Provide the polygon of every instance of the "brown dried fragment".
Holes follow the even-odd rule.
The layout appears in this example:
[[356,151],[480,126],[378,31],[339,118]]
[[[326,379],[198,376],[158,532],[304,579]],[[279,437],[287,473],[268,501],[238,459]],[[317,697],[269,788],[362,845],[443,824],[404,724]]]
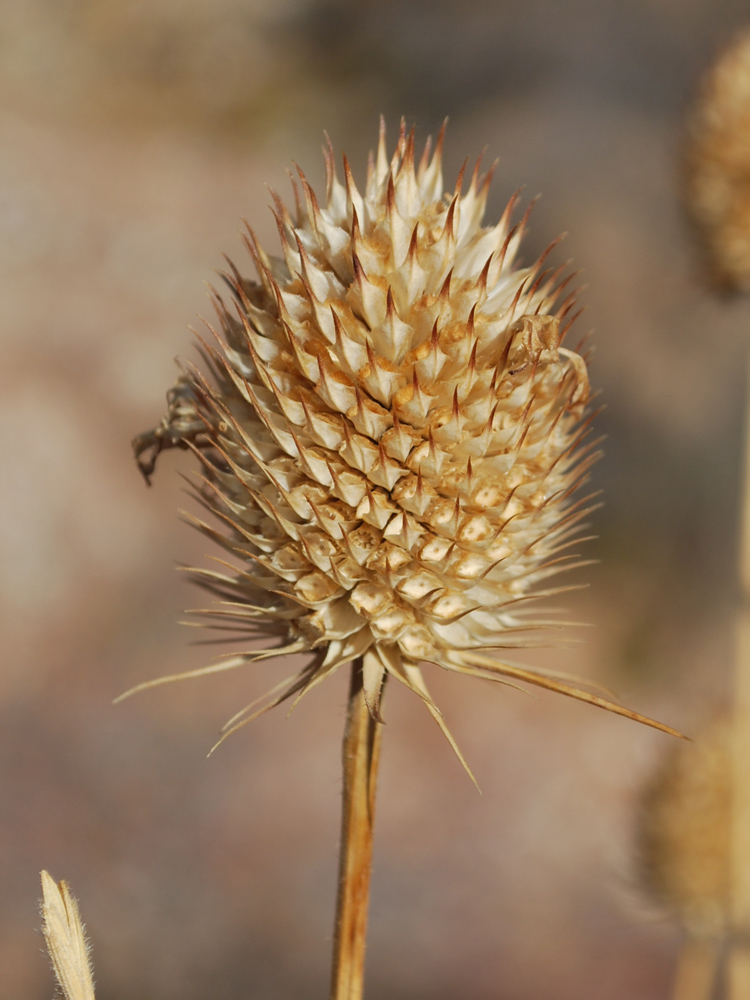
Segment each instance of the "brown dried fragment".
[[138,467],[148,485],[151,485],[151,476],[155,470],[156,462],[161,451],[175,447],[186,448],[206,429],[206,422],[199,412],[194,382],[184,372],[167,394],[168,411],[156,428],[138,435],[132,440],[132,445]]

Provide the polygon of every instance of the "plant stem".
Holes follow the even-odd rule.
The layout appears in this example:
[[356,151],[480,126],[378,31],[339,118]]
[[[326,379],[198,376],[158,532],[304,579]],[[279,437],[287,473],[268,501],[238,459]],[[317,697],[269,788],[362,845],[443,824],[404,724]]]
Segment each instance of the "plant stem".
[[372,718],[365,702],[363,686],[363,667],[361,658],[352,663],[347,719],[343,747],[344,787],[339,877],[331,990],[331,1000],[361,1000],[363,989],[364,963],[373,837],[375,793],[379,754],[381,725]]
[[750,705],[750,374],[749,370],[745,436],[744,477],[740,553],[740,606],[738,614],[734,686],[734,702],[732,743],[733,779],[731,847],[731,932],[728,961],[728,994],[731,1000],[746,1000],[750,995]]
[[713,996],[718,970],[720,949],[718,940],[689,934],[682,943],[672,1000],[709,1000]]

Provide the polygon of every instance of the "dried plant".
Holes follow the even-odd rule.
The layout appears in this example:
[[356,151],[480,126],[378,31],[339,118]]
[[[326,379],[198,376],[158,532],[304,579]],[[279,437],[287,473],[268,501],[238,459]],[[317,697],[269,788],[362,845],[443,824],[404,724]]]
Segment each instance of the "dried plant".
[[234,669],[266,658],[298,652],[309,656],[300,671],[229,720],[222,739],[271,707],[302,696],[344,664],[353,664],[346,739],[344,822],[333,997],[360,997],[382,693],[390,676],[418,695],[466,766],[426,685],[420,663],[504,683],[529,682],[673,732],[555,675],[511,662],[504,651],[540,643],[539,633],[561,624],[554,616],[529,613],[527,603],[567,588],[549,586],[550,577],[582,563],[570,551],[591,508],[592,495],[574,498],[598,452],[589,441],[589,383],[584,357],[563,345],[576,299],[562,268],[545,267],[548,251],[529,268],[515,262],[527,218],[513,225],[514,196],[495,227],[481,226],[491,174],[476,166],[464,193],[462,171],[454,191],[444,195],[441,168],[442,138],[415,163],[414,136],[402,127],[395,153],[388,158],[383,127],[363,192],[358,191],[345,157],[343,185],[337,177],[332,150],[326,149],[327,187],[324,208],[300,171],[294,217],[274,195],[283,257],[268,257],[249,228],[246,240],[258,280],[245,279],[230,262],[225,278],[234,301],[213,295],[222,331],[209,327],[214,343],[200,339],[203,371],[190,366],[169,395],[169,410],[160,426],[133,442],[142,469],[148,478],[161,449],[178,446],[194,451],[202,470],[194,488],[198,500],[221,527],[195,518],[195,525],[229,554],[217,569],[189,569],[192,578],[220,601],[195,613],[207,625],[247,637],[263,634],[277,644],[235,654],[201,670],[148,682],[135,690],[176,679]]
[[705,75],[697,99],[688,119],[685,154],[685,197],[687,206],[705,249],[712,275],[717,283],[728,290],[750,291],[750,30],[738,34]]
[[43,931],[48,951],[64,1000],[94,1000],[93,973],[89,956],[89,949],[76,901],[72,895],[66,882],[56,883],[46,871],[41,871],[41,880],[43,895],[41,906],[43,921]]
[[[415,169],[413,137],[402,132],[394,158],[387,160],[384,135],[361,196],[345,161],[346,184],[339,184],[329,149],[327,205],[323,210],[302,174],[295,220],[275,201],[284,259],[270,259],[251,234],[247,244],[260,281],[245,280],[230,264],[234,308],[215,295],[222,333],[212,330],[217,347],[201,341],[208,378],[192,367],[170,392],[168,413],[159,428],[135,440],[136,452],[147,477],[163,447],[191,447],[204,467],[197,498],[226,529],[224,533],[199,520],[195,525],[240,561],[240,570],[189,570],[195,580],[221,599],[220,605],[199,612],[213,627],[280,638],[276,647],[240,654],[196,674],[230,669],[280,654],[311,652],[314,657],[271,702],[302,695],[343,664],[362,657],[365,697],[375,719],[385,675],[392,675],[420,696],[443,728],[445,723],[426,690],[419,662],[493,679],[517,678],[630,714],[544,674],[499,661],[488,652],[528,646],[530,634],[560,623],[527,615],[528,601],[560,592],[538,585],[581,562],[567,553],[590,509],[590,497],[571,499],[598,454],[587,444],[589,384],[584,359],[562,345],[575,292],[555,307],[571,278],[560,280],[562,268],[542,270],[547,253],[529,269],[513,266],[526,219],[512,227],[513,199],[492,229],[480,226],[490,180],[475,170],[467,193],[442,194],[440,146]],[[232,721],[232,731],[249,721],[246,710]]]
[[[750,766],[750,407],[746,415],[743,494],[741,498],[742,526],[738,565],[741,600],[737,610],[737,630],[731,711],[723,729],[710,730],[698,748],[682,751],[650,791],[644,842],[650,845],[656,881],[651,884],[673,905],[688,933],[675,986],[675,1000],[706,1000],[713,993],[719,950],[726,951],[726,994],[733,1000],[742,1000],[750,995],[750,785],[747,774]],[[687,117],[684,156],[684,193],[686,206],[700,238],[715,286],[726,291],[750,292],[750,28],[740,30],[703,76],[697,98]]]
[[639,826],[639,851],[645,883],[652,893],[677,917],[688,932],[699,937],[720,937],[729,925],[731,786],[731,728],[727,719],[720,718],[699,735],[694,743],[682,743],[671,749],[644,793]]
[[699,734],[695,743],[682,743],[670,749],[644,792],[638,826],[638,853],[644,885],[655,899],[678,920],[685,934],[674,989],[674,1000],[711,1000],[718,979],[719,963],[731,925],[732,751],[732,727],[730,718],[719,717]]

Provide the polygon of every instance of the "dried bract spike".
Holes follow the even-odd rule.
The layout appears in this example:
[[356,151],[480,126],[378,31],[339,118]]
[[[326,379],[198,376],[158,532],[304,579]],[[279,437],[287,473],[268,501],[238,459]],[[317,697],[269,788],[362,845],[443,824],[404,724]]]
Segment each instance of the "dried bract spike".
[[[182,376],[160,428],[134,442],[146,475],[160,449],[179,444],[193,449],[202,464],[199,498],[227,529],[225,535],[197,525],[228,550],[230,565],[190,573],[222,603],[198,614],[234,632],[275,636],[279,645],[238,655],[210,672],[290,651],[310,651],[312,660],[266,707],[303,694],[343,664],[362,656],[366,703],[377,718],[382,680],[390,674],[421,697],[444,729],[419,668],[422,660],[474,676],[519,678],[630,715],[598,697],[490,656],[493,650],[530,646],[529,632],[550,622],[527,617],[528,599],[551,594],[547,578],[576,564],[576,556],[562,555],[591,507],[571,497],[596,456],[585,442],[589,385],[584,359],[561,346],[558,273],[515,264],[520,232],[512,227],[510,209],[495,226],[481,226],[486,188],[476,173],[466,192],[442,193],[441,136],[435,152],[415,166],[414,137],[403,129],[390,162],[382,139],[362,194],[345,160],[343,185],[328,152],[327,200],[319,203],[305,185],[308,209],[292,224],[283,208],[286,262],[274,262],[252,244],[258,283],[229,274],[235,303],[216,302],[223,330],[203,352],[211,371],[206,379],[194,372]],[[242,712],[232,727],[248,721]]]
[[41,872],[43,896],[41,907],[43,922],[43,931],[49,954],[64,1000],[94,1000],[94,986],[88,946],[76,902],[72,895],[66,882],[56,883],[46,871]]
[[745,292],[750,291],[750,30],[739,34],[705,76],[698,99],[688,119],[685,164],[685,188],[686,204],[704,245],[712,274],[717,284],[726,289]]

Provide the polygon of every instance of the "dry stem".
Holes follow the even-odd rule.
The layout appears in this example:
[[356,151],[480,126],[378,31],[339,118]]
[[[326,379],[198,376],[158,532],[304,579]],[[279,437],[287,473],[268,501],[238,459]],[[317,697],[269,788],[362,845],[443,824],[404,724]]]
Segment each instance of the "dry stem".
[[728,978],[730,1000],[746,1000],[750,995],[750,375],[749,371],[746,422],[740,560],[741,604],[738,615],[738,629],[735,664],[733,733],[732,740],[733,780],[731,861],[731,935],[729,945]]
[[331,989],[331,1000],[361,1000],[363,989],[364,963],[373,837],[375,793],[379,754],[381,725],[372,718],[365,702],[363,686],[362,659],[357,659],[352,665],[347,719],[343,748],[344,787],[339,879]]
[[739,613],[735,675],[734,710],[732,733],[732,816],[730,866],[731,880],[731,928],[728,952],[728,1000],[748,1000],[750,996],[750,593],[743,573],[742,606]]
[[681,948],[677,972],[672,1000],[709,1000],[713,995],[719,960],[719,942],[712,938],[689,935],[685,940]]

